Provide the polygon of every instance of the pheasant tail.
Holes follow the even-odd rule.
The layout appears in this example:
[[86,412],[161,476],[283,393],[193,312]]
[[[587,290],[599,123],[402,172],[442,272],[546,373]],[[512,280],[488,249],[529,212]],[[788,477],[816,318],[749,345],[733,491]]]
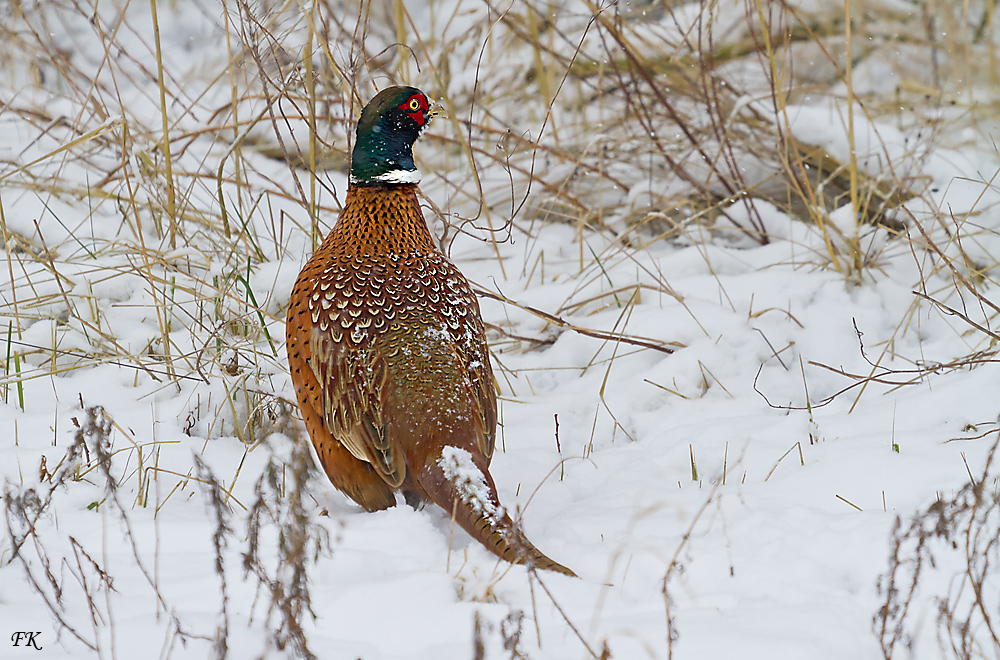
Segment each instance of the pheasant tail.
[[417,476],[418,482],[429,498],[450,514],[453,520],[482,545],[502,559],[514,564],[522,564],[538,569],[553,571],[576,578],[574,572],[551,559],[540,551],[527,539],[499,501],[495,485],[488,471],[475,458],[474,454],[454,447],[445,447],[437,459],[428,463]]

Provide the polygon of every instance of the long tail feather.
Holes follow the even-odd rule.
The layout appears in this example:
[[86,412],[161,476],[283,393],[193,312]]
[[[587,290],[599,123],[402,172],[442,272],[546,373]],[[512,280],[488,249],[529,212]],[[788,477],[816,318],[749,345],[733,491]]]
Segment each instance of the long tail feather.
[[455,447],[444,447],[439,458],[428,462],[417,477],[422,488],[433,501],[452,515],[453,519],[475,539],[500,558],[515,564],[522,564],[575,577],[575,573],[542,553],[526,538],[499,502],[494,482],[486,469],[478,464],[471,453]]

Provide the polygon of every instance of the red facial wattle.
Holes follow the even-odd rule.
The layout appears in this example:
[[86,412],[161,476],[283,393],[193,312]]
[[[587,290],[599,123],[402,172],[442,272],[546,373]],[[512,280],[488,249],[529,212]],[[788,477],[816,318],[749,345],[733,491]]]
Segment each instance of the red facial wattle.
[[418,126],[424,126],[428,109],[428,103],[426,97],[421,94],[414,94],[408,100],[398,107],[405,112],[416,122]]

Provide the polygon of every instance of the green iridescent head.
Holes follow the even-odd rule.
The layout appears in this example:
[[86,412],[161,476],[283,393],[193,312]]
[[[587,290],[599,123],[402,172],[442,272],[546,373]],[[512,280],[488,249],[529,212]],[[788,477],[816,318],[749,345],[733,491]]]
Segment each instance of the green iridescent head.
[[352,156],[350,183],[358,185],[385,183],[419,183],[420,177],[413,160],[412,146],[426,126],[433,115],[426,95],[418,89],[411,87],[391,87],[383,90],[374,97],[363,110],[357,126],[357,137]]

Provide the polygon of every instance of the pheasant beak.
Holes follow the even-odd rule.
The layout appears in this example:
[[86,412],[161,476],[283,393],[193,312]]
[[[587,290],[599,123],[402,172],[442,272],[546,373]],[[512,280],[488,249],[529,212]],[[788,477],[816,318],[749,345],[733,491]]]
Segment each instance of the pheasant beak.
[[434,103],[429,109],[427,115],[428,120],[439,116],[447,119],[448,117],[445,107],[439,103]]

